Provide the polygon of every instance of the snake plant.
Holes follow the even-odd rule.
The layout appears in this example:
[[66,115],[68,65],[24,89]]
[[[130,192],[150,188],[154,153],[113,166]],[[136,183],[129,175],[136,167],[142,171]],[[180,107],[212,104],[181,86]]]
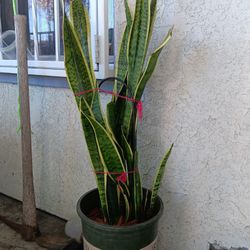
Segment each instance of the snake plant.
[[[173,145],[168,149],[159,166],[151,192],[147,192],[147,198],[143,192],[138,163],[138,153],[136,141],[137,127],[137,110],[133,102],[114,96],[107,106],[105,115],[102,111],[99,92],[90,90],[98,88],[93,66],[90,39],[90,26],[88,12],[81,0],[75,0],[70,2],[70,15],[64,14],[63,34],[66,72],[69,85],[75,96],[81,119],[83,129],[95,176],[100,199],[101,211],[105,222],[112,225],[122,220],[126,223],[130,221],[140,222],[147,213],[154,208],[158,190],[163,176],[166,164],[171,152]],[[113,91],[121,96],[129,96],[138,102],[141,98],[146,85],[154,70],[161,52],[172,36],[172,28],[168,33],[158,48],[147,58],[146,56],[154,25],[156,13],[157,0],[137,0],[133,18],[127,0],[124,1],[127,23],[121,40],[116,62],[115,73],[116,80]],[[119,83],[123,81],[125,85]],[[82,95],[76,93],[86,93]]]

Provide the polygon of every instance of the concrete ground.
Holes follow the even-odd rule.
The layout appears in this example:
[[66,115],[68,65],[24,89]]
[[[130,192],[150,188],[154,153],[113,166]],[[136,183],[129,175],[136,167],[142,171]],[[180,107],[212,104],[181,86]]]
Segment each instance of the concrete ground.
[[[55,250],[65,250],[69,249],[71,250],[82,249],[82,246],[81,246],[66,236],[64,232],[65,221],[59,218],[38,210],[37,212],[39,227],[40,233],[41,231],[41,236],[37,238],[36,242],[28,242],[24,241],[20,235],[0,221],[0,250],[42,250],[46,249]],[[0,215],[5,217],[12,221],[17,223],[21,223],[22,209],[21,202],[17,201],[6,196],[0,193]]]

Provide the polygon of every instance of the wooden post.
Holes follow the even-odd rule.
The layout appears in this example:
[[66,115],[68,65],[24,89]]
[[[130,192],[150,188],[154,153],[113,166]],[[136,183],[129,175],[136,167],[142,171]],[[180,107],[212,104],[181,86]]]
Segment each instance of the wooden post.
[[17,58],[18,72],[17,76],[19,87],[19,91],[21,119],[21,128],[22,162],[23,190],[23,226],[22,235],[24,239],[29,241],[34,240],[38,231],[36,209],[34,187],[33,181],[32,158],[31,132],[30,117],[29,93],[28,78],[27,53],[27,20],[26,16],[20,15],[16,15],[14,18],[15,22],[16,38],[16,44]]

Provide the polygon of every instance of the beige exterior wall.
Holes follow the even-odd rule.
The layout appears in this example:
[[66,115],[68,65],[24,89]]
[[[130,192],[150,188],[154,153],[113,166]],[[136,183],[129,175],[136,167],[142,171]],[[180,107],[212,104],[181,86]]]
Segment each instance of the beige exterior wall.
[[[66,218],[70,218],[75,212],[75,208],[77,200],[84,192],[94,187],[94,179],[92,175],[88,161],[88,156],[79,117],[73,95],[69,90],[38,87],[30,87],[30,98],[32,131],[33,161],[35,181],[35,187],[38,207],[57,215]],[[17,86],[15,85],[0,83],[0,166],[1,170],[0,179],[0,192],[21,199],[21,155],[20,136],[16,131],[18,127],[17,94]]]

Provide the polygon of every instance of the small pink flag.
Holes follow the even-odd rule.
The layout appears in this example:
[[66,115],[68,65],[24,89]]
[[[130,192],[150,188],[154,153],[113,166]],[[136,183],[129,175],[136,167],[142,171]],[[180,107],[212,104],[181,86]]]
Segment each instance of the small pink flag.
[[127,174],[128,173],[124,172],[123,173],[115,179],[119,182],[126,183],[127,179]]
[[142,121],[143,113],[143,107],[141,99],[140,102],[139,100],[136,107],[138,112],[138,117],[140,121]]

